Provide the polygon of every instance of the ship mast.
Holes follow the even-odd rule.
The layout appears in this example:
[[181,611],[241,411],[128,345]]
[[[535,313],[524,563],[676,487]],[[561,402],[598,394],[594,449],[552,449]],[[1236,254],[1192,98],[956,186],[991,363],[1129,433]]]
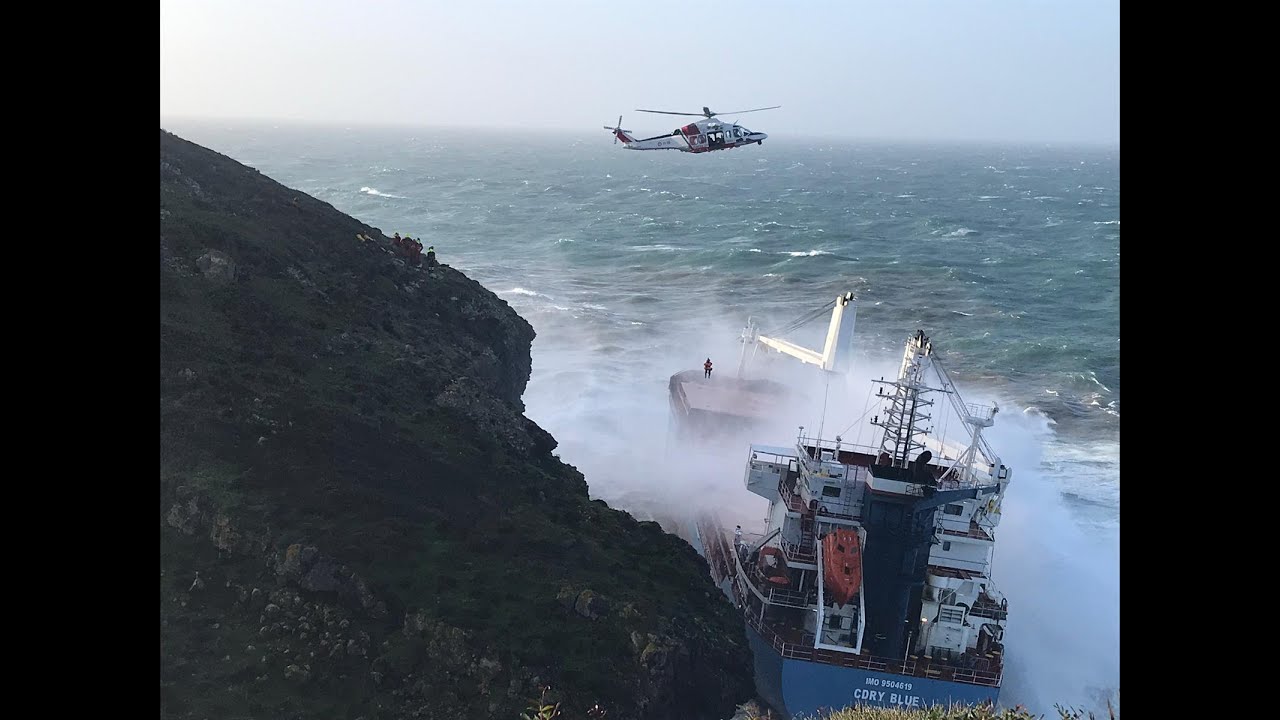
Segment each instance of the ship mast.
[[930,411],[935,401],[922,396],[930,392],[950,392],[942,389],[930,387],[925,383],[925,372],[932,364],[932,343],[921,329],[907,343],[898,378],[892,381],[881,380],[872,381],[884,386],[876,393],[886,400],[885,416],[873,418],[872,424],[881,427],[884,431],[881,447],[882,454],[887,454],[893,467],[906,468],[917,450],[923,450],[926,446],[920,438],[932,430],[924,425],[933,419]]

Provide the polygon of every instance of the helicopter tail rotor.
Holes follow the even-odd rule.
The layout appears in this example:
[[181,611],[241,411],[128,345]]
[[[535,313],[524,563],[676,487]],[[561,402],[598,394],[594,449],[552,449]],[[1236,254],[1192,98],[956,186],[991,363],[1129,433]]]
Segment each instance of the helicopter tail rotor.
[[630,142],[633,140],[627,135],[630,131],[622,129],[621,126],[622,116],[620,115],[617,122],[617,125],[613,127],[608,126],[604,126],[604,129],[609,130],[614,134],[614,145],[621,139],[625,144]]

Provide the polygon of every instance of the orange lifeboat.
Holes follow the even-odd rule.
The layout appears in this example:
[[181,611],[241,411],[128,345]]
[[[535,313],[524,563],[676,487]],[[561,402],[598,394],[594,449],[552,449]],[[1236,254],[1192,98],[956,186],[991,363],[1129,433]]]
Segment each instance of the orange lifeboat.
[[823,539],[824,585],[827,598],[843,605],[848,604],[859,592],[862,579],[862,551],[860,537],[855,530],[839,529],[828,533]]
[[786,586],[790,584],[789,573],[785,557],[781,548],[770,546],[760,548],[757,564],[762,575],[772,584],[780,586]]

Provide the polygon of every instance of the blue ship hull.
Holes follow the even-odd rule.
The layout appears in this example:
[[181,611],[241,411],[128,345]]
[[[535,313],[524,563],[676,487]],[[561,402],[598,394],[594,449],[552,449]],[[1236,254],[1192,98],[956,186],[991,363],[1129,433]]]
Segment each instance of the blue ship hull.
[[757,692],[772,706],[789,717],[798,715],[815,716],[820,709],[836,709],[857,705],[888,707],[926,707],[936,705],[994,703],[998,700],[999,687],[994,687],[900,675],[802,660],[784,658],[753,629],[748,624],[746,631],[754,655]]

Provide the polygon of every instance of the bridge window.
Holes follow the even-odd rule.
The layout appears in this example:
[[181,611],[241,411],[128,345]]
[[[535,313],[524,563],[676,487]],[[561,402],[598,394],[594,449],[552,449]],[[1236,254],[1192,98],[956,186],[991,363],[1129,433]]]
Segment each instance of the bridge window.
[[841,493],[841,487],[837,486],[825,485],[822,489],[822,493],[823,497],[839,497]]
[[945,551],[950,551],[952,543],[949,541],[947,541],[942,543],[942,549],[945,553]]
[[961,515],[963,512],[963,506],[956,504],[949,504],[944,507],[944,513],[948,515]]

